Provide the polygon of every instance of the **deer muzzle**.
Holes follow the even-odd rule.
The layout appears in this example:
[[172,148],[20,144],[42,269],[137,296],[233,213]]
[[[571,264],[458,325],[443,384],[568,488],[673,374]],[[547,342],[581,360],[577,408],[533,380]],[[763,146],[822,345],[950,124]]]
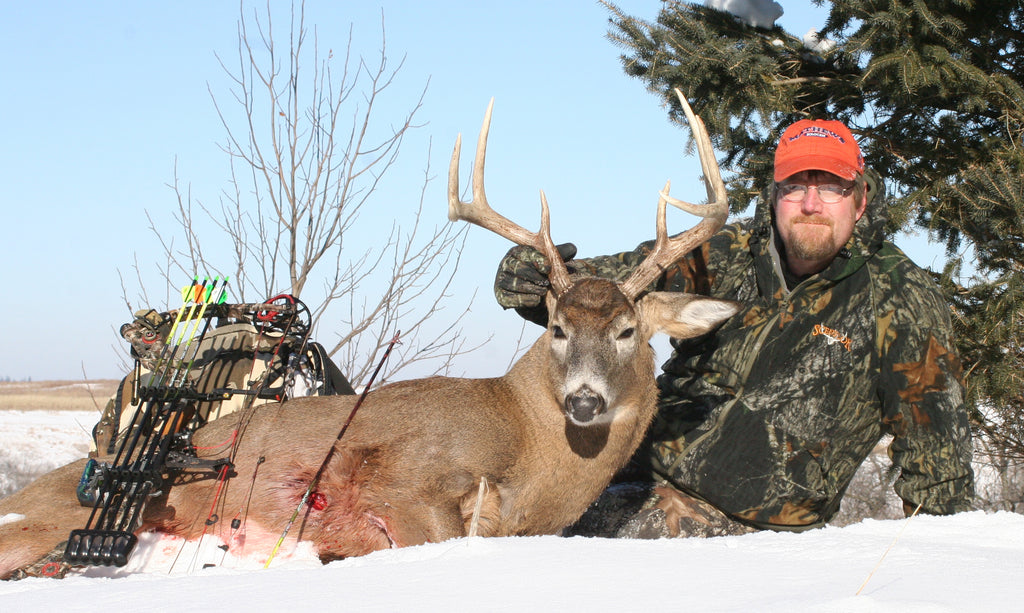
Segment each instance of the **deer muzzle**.
[[604,397],[586,386],[565,397],[564,404],[564,411],[567,417],[575,424],[584,426],[592,424],[607,411],[607,404]]

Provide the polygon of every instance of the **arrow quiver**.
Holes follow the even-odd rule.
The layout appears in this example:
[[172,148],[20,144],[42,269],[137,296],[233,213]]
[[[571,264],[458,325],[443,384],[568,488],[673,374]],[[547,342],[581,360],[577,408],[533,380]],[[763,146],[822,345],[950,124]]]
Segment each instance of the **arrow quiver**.
[[192,479],[231,474],[230,448],[225,448],[225,458],[198,459],[190,439],[195,430],[211,420],[259,404],[300,396],[354,392],[320,345],[310,341],[310,313],[302,302],[290,295],[279,295],[262,303],[226,304],[226,280],[197,281],[183,291],[183,303],[180,309],[159,313],[153,310],[138,311],[133,321],[121,327],[121,334],[130,345],[135,365],[107,406],[93,433],[95,446],[76,492],[81,504],[94,508],[85,528],[71,531],[63,559],[70,565],[124,565],[132,552],[147,500],[165,493],[182,475]]

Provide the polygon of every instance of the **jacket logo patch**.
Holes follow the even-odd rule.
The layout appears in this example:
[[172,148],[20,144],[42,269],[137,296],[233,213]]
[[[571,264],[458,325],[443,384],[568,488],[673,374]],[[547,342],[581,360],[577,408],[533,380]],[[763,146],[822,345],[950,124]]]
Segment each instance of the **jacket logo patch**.
[[823,325],[818,324],[814,326],[813,333],[814,336],[824,336],[830,345],[834,343],[839,343],[844,346],[847,351],[852,351],[851,347],[852,341],[848,336],[838,331]]

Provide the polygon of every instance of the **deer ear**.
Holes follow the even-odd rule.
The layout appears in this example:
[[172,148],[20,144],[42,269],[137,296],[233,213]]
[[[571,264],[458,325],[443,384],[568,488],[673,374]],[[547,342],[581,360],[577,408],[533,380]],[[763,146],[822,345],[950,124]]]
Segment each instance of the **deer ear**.
[[643,296],[637,304],[646,327],[650,330],[650,336],[659,332],[663,332],[674,338],[688,338],[698,336],[711,330],[740,311],[742,307],[741,303],[729,300],[716,299],[698,295],[676,292],[652,292]]

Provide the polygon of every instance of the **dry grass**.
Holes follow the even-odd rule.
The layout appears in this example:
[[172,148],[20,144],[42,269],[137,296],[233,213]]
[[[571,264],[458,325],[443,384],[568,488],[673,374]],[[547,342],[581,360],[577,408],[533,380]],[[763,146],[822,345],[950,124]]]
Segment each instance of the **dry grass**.
[[113,394],[119,381],[115,380],[96,380],[94,381],[50,381],[28,382],[0,382],[0,410],[20,410],[24,411],[43,410],[101,410],[108,400]]

